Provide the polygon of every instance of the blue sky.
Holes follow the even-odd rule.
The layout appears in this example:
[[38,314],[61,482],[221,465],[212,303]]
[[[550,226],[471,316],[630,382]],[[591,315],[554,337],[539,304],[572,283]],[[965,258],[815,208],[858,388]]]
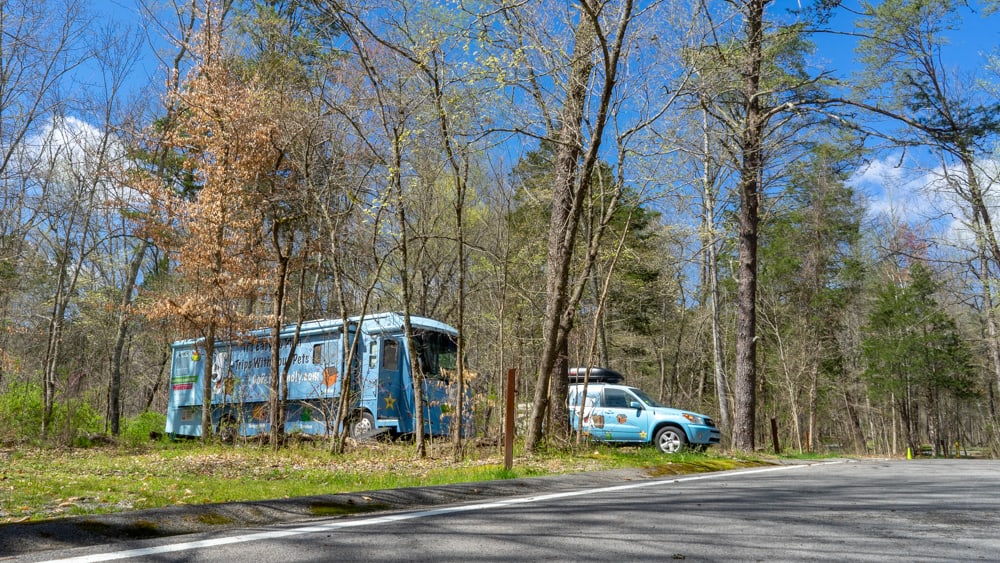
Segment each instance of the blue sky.
[[[143,89],[151,82],[158,86],[164,82],[164,70],[156,55],[156,50],[172,54],[169,43],[162,37],[158,36],[153,28],[154,33],[149,38],[143,48],[142,58],[136,66],[132,76],[133,88],[136,95],[140,95]],[[94,15],[100,22],[105,23],[111,22],[134,29],[138,33],[143,33],[144,18],[142,14],[137,0],[89,0],[89,4]],[[162,0],[144,0],[149,4],[155,6],[165,6],[166,2]]]
[[[942,184],[943,169],[939,157],[924,150],[912,148],[905,150],[890,148],[872,155],[869,164],[856,171],[852,184],[868,199],[870,215],[885,214],[927,228],[934,236],[953,241],[966,239],[968,235],[962,221],[962,212]],[[1000,84],[1000,75],[987,68],[987,57],[1000,51],[1000,14],[986,15],[980,3],[974,3],[972,9],[961,10],[961,29],[946,33],[947,43],[942,50],[942,61],[948,73],[954,77],[962,77],[966,84],[979,80]],[[818,56],[829,60],[838,71],[846,71],[852,68],[853,50],[852,39],[820,36],[817,40],[820,46]],[[997,163],[988,156],[981,164],[985,175],[996,177]],[[845,15],[834,20],[839,28],[846,31],[850,29],[850,20]]]
[[[964,69],[971,70],[981,65],[985,55],[995,50],[1000,44],[1000,16],[994,15],[986,18],[980,2],[976,2],[971,10],[962,10],[963,19],[961,31],[950,35],[950,44],[944,52],[946,61]],[[820,35],[816,37],[819,48],[816,58],[829,61],[837,72],[848,72],[852,66],[853,52],[851,46],[852,39],[827,35]],[[99,18],[113,19],[128,25],[140,25],[142,21],[136,0],[90,0],[90,4]],[[832,21],[834,29],[847,32],[852,29],[850,16],[843,11]],[[780,0],[773,5],[777,10],[798,8],[803,3],[796,0]],[[151,53],[145,65],[148,72],[154,72],[156,62]],[[846,7],[856,6],[856,0],[847,0]],[[149,2],[155,4],[156,0]]]
[[[940,215],[939,204],[922,187],[933,182],[936,163],[926,154],[915,151],[904,152],[893,150],[876,156],[869,167],[858,171],[854,183],[871,201],[872,211],[886,211],[891,209],[906,215]],[[1000,76],[992,75],[984,71],[986,56],[996,51],[1000,45],[1000,15],[985,17],[981,5],[976,3],[971,10],[963,10],[962,30],[949,34],[949,44],[944,51],[944,60],[950,71],[1000,82]],[[818,48],[815,58],[819,66],[832,67],[841,77],[847,77],[853,66],[853,39],[834,35],[820,35],[815,38]],[[142,20],[135,0],[91,0],[91,5],[99,17],[129,25],[140,25]],[[163,73],[150,49],[135,73],[136,86],[140,87],[148,81],[163,81]],[[850,16],[841,15],[833,20],[833,25],[841,31],[850,32],[852,28]],[[777,10],[800,7],[798,0],[779,0],[774,6]],[[848,6],[856,4],[856,0],[848,0]]]

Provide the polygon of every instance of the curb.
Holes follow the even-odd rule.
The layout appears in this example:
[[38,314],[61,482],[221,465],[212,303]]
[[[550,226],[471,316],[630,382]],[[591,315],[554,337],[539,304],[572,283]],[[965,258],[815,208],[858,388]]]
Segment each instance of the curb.
[[653,478],[643,469],[622,469],[605,471],[446,485],[332,494],[261,501],[175,506],[122,513],[77,516],[27,523],[0,525],[0,560],[26,554],[188,534],[212,532],[254,526],[266,526],[305,521],[310,519],[367,515],[377,512],[408,510],[487,499],[566,491]]

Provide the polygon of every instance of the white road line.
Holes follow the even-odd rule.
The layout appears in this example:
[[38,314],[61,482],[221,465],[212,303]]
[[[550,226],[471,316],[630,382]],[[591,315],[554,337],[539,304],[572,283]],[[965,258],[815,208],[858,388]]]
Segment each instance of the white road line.
[[468,505],[452,506],[415,512],[393,514],[379,517],[334,520],[323,524],[254,533],[220,538],[185,542],[154,547],[51,560],[46,563],[96,563],[106,561],[149,556],[160,554],[278,538],[350,528],[376,525],[454,513],[485,510],[549,500],[656,486],[664,484],[779,471],[835,463],[844,463],[839,461],[809,464],[781,466],[729,472],[701,474],[668,479],[635,482],[607,487],[514,498]]

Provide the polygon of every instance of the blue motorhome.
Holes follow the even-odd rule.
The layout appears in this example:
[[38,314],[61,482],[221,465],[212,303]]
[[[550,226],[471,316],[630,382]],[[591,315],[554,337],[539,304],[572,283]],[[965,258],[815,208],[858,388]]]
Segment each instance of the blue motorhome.
[[[396,435],[415,433],[414,384],[402,314],[382,313],[347,319],[346,327],[341,319],[309,321],[300,325],[298,345],[291,351],[295,325],[288,325],[280,333],[279,374],[291,353],[292,363],[288,373],[285,432],[323,435],[333,431],[345,372],[344,341],[357,346],[351,371],[352,400],[347,418],[351,435],[358,438],[384,432]],[[215,343],[212,370],[205,369],[205,339],[185,340],[173,343],[166,434],[176,437],[202,436],[203,378],[208,371],[212,380],[210,401],[214,430],[231,429],[244,437],[268,433],[271,360],[270,329],[253,330],[237,339]],[[448,435],[457,392],[457,332],[453,327],[433,319],[411,316],[414,347],[423,378],[424,434]],[[467,420],[470,402],[465,400]]]

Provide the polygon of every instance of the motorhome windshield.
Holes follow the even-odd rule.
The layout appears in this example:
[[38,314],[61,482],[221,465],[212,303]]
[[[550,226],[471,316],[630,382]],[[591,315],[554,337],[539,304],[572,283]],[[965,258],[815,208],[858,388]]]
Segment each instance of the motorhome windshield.
[[451,378],[455,373],[457,362],[457,344],[452,336],[436,332],[421,332],[416,334],[416,341],[421,371],[427,377],[447,379]]

